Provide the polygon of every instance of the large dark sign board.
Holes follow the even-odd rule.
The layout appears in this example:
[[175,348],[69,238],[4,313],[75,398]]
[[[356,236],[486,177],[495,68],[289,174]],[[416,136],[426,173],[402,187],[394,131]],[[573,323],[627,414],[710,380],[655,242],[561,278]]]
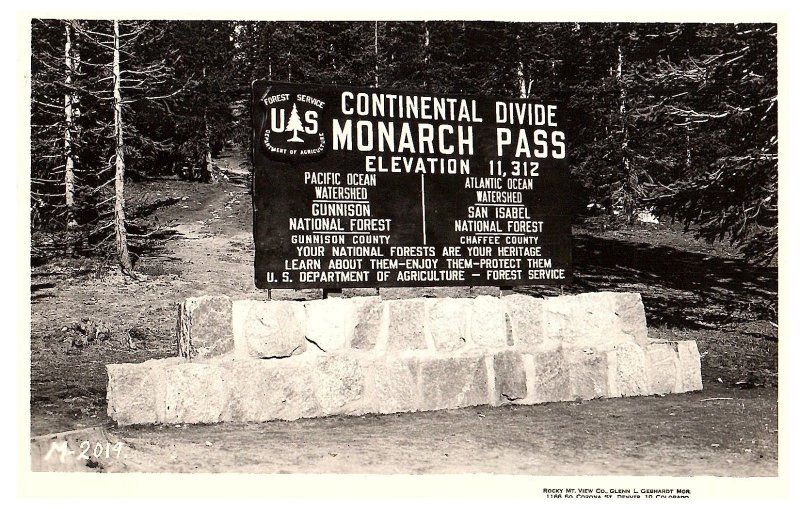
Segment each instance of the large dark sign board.
[[345,287],[567,284],[571,278],[571,228],[569,220],[569,177],[564,113],[560,105],[525,100],[256,81],[253,85],[253,112],[255,280],[258,288],[340,288]]

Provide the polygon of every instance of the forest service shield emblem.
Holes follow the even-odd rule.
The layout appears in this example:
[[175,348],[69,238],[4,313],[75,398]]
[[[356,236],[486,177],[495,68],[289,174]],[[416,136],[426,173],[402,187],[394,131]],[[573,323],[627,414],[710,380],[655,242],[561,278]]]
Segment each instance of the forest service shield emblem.
[[272,158],[280,160],[296,160],[309,159],[321,154],[324,150],[326,145],[325,135],[320,128],[320,121],[326,102],[309,95],[282,93],[269,95],[262,100],[266,110],[266,121],[262,140],[265,149]]

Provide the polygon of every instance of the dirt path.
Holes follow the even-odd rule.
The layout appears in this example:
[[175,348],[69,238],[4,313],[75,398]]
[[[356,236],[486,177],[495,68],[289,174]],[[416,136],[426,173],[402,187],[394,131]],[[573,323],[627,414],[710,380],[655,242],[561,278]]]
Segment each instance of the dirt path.
[[[176,303],[188,296],[223,293],[237,298],[266,295],[253,287],[252,214],[247,184],[235,179],[214,184],[191,183],[170,179],[129,185],[129,201],[162,226],[166,241],[159,247],[142,253],[135,267],[143,277],[133,280],[114,271],[98,270],[97,262],[78,258],[55,260],[33,269],[32,277],[31,396],[31,435],[94,428],[103,440],[122,441],[128,457],[120,461],[98,461],[81,469],[118,471],[397,472],[475,472],[557,474],[607,473],[620,474],[752,476],[777,474],[777,329],[769,322],[769,310],[777,301],[777,269],[752,269],[719,248],[705,246],[669,228],[608,234],[576,229],[575,292],[612,289],[643,292],[652,337],[698,340],[703,357],[705,389],[702,393],[521,407],[477,408],[416,414],[320,419],[245,425],[115,428],[105,415],[106,363],[135,362],[174,355]],[[101,320],[111,328],[111,339],[75,348],[63,328],[81,318]],[[229,154],[219,162],[242,175],[245,157]],[[36,441],[33,454],[44,455],[52,438]]]
[[[106,424],[105,407],[106,363],[141,362],[148,359],[175,355],[176,303],[187,297],[208,294],[226,294],[236,297],[264,294],[253,287],[252,213],[247,185],[240,182],[206,184],[167,180],[129,185],[129,201],[135,206],[149,205],[168,239],[161,248],[142,254],[135,266],[140,279],[129,278],[108,267],[97,267],[97,260],[73,259],[56,260],[32,270],[31,369],[31,428],[33,434],[50,433],[68,429]],[[82,348],[73,347],[65,327],[82,319],[95,320],[109,326],[111,340],[92,343]],[[229,155],[228,164],[238,165],[240,158]]]

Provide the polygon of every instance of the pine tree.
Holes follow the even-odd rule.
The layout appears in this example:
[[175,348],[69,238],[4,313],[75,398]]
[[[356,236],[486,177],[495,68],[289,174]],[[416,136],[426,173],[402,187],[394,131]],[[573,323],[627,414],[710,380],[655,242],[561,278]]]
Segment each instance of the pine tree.
[[247,94],[249,74],[241,86],[237,83],[237,71],[246,65],[239,61],[234,61],[235,54],[234,39],[238,25],[232,22],[218,21],[163,21],[155,25],[162,34],[160,48],[143,48],[139,51],[149,51],[148,60],[158,60],[166,55],[170,60],[173,85],[182,88],[181,93],[164,100],[145,102],[137,105],[136,127],[139,131],[148,132],[153,141],[142,155],[152,160],[160,171],[176,173],[185,178],[209,181],[215,180],[214,161],[224,145],[234,139],[234,109],[241,108],[243,99]]
[[78,96],[73,86],[74,74],[78,71],[79,60],[76,56],[76,46],[73,42],[73,30],[71,21],[65,21],[65,46],[64,57],[65,61],[64,100],[64,114],[65,118],[64,137],[65,167],[65,205],[67,209],[67,227],[72,228],[78,225],[75,219],[75,159],[76,153],[75,146],[76,142],[75,138],[77,134],[75,119],[79,115]]
[[37,230],[70,228],[74,221],[75,195],[75,179],[77,152],[75,98],[75,77],[73,56],[75,49],[74,32],[69,22],[54,20],[33,20],[31,26],[32,35],[31,64],[31,227]]
[[303,140],[298,136],[297,132],[305,132],[304,128],[299,116],[297,109],[296,104],[293,104],[292,111],[289,118],[286,126],[286,130],[293,131],[293,136],[287,141],[294,142],[302,142]]
[[[639,207],[652,205],[678,219],[708,240],[731,239],[753,260],[768,261],[777,251],[777,72],[775,25],[567,23],[526,23],[470,21],[272,22],[176,21],[118,23],[119,77],[113,74],[114,35],[110,21],[36,20],[32,23],[31,180],[31,218],[34,231],[79,231],[91,224],[92,231],[80,234],[97,246],[115,236],[112,228],[127,221],[108,204],[123,200],[125,179],[188,165],[207,175],[221,146],[230,139],[249,146],[251,130],[247,101],[251,80],[258,79],[519,97],[540,101],[558,101],[567,108],[571,171],[581,190],[581,203],[600,203],[607,211],[618,210],[630,220]],[[294,143],[301,141],[302,119],[295,104],[287,122]]]
[[645,77],[662,99],[648,106],[646,112],[653,121],[671,125],[673,131],[683,132],[686,157],[676,161],[672,179],[660,179],[649,187],[651,198],[658,208],[680,220],[700,236],[710,241],[726,239],[739,246],[750,260],[766,264],[776,256],[778,247],[777,153],[777,46],[775,25],[695,25],[683,27],[681,36],[693,41],[692,50],[679,59],[660,58]]
[[114,203],[114,225],[115,243],[118,259],[123,271],[128,272],[132,271],[132,264],[128,246],[127,231],[125,221],[125,195],[124,191],[125,179],[124,140],[124,127],[122,115],[122,106],[120,56],[120,42],[119,21],[113,20],[113,46],[112,75],[114,123],[115,198]]
[[[128,119],[136,117],[136,106],[171,97],[180,92],[180,88],[173,88],[172,71],[163,57],[156,59],[145,58],[141,48],[155,43],[161,33],[151,22],[114,21],[81,24],[80,34],[94,50],[95,56],[91,67],[96,76],[90,86],[83,89],[85,96],[94,100],[97,114],[95,131],[99,141],[110,135],[111,144],[102,143],[101,149],[104,154],[94,170],[97,182],[92,190],[95,194],[96,224],[91,233],[95,243],[102,244],[113,237],[117,261],[124,272],[129,273],[133,266],[129,245],[131,235],[128,231],[125,186],[131,160],[140,165],[141,147],[153,142],[146,134],[136,130]],[[103,111],[110,111],[111,119],[104,116]]]

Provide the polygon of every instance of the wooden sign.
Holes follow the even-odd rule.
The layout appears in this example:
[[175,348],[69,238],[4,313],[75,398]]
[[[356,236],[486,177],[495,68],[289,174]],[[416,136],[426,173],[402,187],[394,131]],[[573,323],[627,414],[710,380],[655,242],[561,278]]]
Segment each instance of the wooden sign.
[[569,177],[563,107],[521,99],[431,94],[390,90],[255,81],[253,85],[253,116],[255,280],[258,288],[335,288],[352,287],[568,284],[572,276]]

